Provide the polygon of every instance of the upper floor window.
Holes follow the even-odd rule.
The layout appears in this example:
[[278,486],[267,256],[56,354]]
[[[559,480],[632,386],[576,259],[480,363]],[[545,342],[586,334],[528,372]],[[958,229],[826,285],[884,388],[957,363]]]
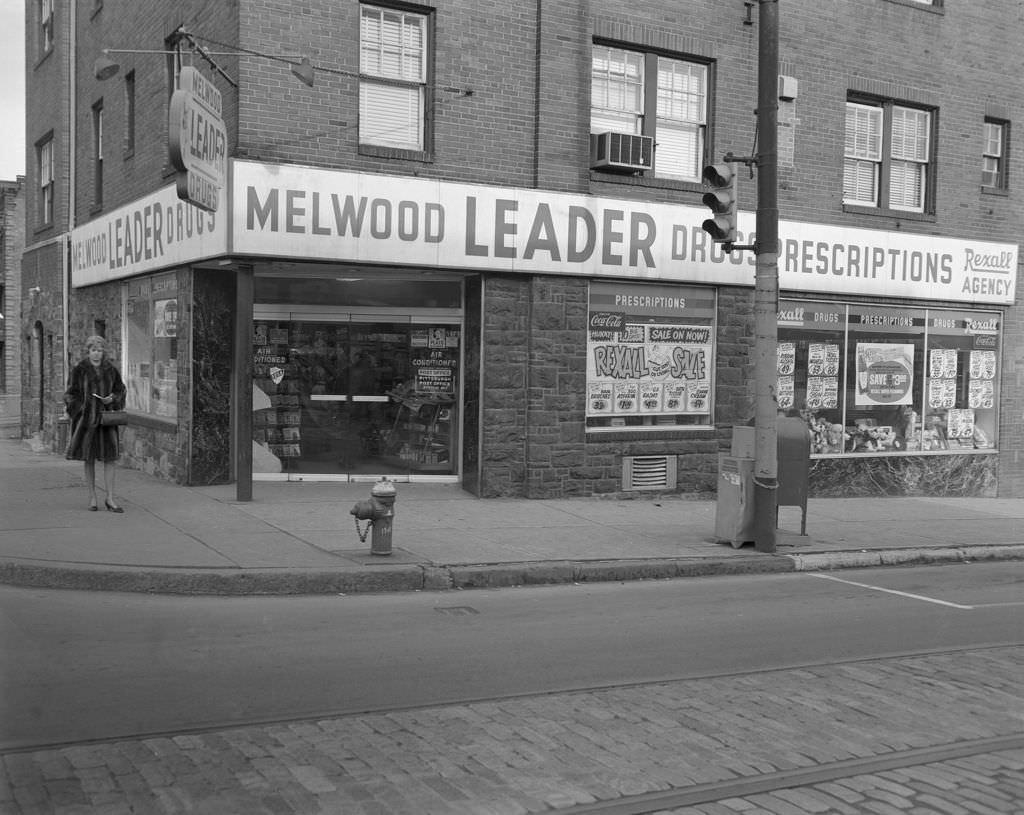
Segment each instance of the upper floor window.
[[130,71],[125,76],[124,82],[125,98],[124,149],[126,156],[134,153],[135,147],[136,89],[135,71]]
[[53,141],[52,136],[37,144],[37,175],[39,182],[39,226],[48,226],[53,224],[54,218],[54,158]]
[[1007,139],[1009,127],[1007,123],[992,119],[986,119],[984,123],[984,137],[982,179],[982,186],[986,188],[1004,190],[1008,188],[1008,184],[1006,168]]
[[92,106],[92,149],[93,183],[92,196],[93,206],[103,207],[103,99]]
[[54,42],[54,7],[53,0],[38,0],[39,26],[39,37],[40,53],[44,54],[48,52],[53,48]]
[[707,119],[708,69],[704,64],[595,44],[592,53],[591,95],[591,133],[613,132],[650,136],[655,144],[653,170],[655,177],[699,181],[704,160]]
[[934,171],[932,152],[932,115],[929,111],[897,105],[891,102],[870,103],[848,102],[846,108],[843,186],[843,202],[847,204],[923,213],[929,208],[930,181]]
[[426,15],[366,5],[361,6],[360,64],[359,144],[420,151],[425,150],[428,43]]

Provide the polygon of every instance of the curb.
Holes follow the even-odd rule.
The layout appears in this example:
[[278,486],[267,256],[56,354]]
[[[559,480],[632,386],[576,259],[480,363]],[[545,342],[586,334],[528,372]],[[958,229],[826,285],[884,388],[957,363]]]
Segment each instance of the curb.
[[0,560],[0,584],[20,587],[178,595],[218,595],[227,596],[352,594],[470,589],[651,580],[733,575],[784,573],[872,567],[1014,560],[1024,560],[1024,544],[987,545],[887,550],[870,550],[778,555],[764,554],[726,558],[643,559],[604,561],[553,561],[514,563],[438,565],[431,564],[385,565],[361,569],[327,570],[276,570],[266,569],[218,570],[79,565],[44,565]]
[[1024,560],[1024,544],[979,544],[981,545],[907,549],[846,551],[831,553],[813,553],[785,556],[792,559],[795,571],[813,571],[846,568],[861,568],[881,566],[917,565],[987,561]]

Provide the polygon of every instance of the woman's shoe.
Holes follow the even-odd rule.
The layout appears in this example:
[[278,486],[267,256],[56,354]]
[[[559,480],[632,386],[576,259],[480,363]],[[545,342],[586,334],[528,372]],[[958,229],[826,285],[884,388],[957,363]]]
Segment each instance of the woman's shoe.
[[124,509],[120,506],[114,505],[110,501],[105,499],[105,506],[107,511],[117,513],[123,513]]
[[98,511],[98,507],[96,503],[94,502],[88,506],[88,510],[91,511]]

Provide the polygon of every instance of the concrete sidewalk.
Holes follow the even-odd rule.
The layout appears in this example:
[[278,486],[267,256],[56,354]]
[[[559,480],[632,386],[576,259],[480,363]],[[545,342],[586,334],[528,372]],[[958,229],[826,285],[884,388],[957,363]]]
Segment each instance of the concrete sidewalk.
[[782,507],[776,555],[757,553],[750,544],[739,549],[714,541],[716,502],[679,498],[476,499],[456,485],[398,483],[392,556],[371,556],[369,539],[361,543],[350,510],[355,501],[369,497],[370,483],[255,483],[252,502],[236,502],[234,485],[192,488],[168,484],[138,471],[119,468],[117,496],[126,513],[88,512],[81,465],[14,440],[0,440],[0,582],[28,586],[189,594],[286,594],[431,590],[676,577],[1002,559],[1024,559],[1024,499],[874,498],[810,499],[807,515],[807,536],[799,536],[800,509]]

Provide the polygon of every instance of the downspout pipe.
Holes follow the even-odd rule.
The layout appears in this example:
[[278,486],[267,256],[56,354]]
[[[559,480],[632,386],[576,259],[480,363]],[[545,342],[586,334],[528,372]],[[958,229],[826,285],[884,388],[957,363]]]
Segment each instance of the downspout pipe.
[[64,348],[64,368],[65,380],[71,365],[70,318],[71,234],[76,222],[77,171],[76,164],[77,118],[77,3],[73,2],[66,5],[69,17],[68,48],[68,138],[67,161],[68,174],[67,225],[62,256],[62,308]]

